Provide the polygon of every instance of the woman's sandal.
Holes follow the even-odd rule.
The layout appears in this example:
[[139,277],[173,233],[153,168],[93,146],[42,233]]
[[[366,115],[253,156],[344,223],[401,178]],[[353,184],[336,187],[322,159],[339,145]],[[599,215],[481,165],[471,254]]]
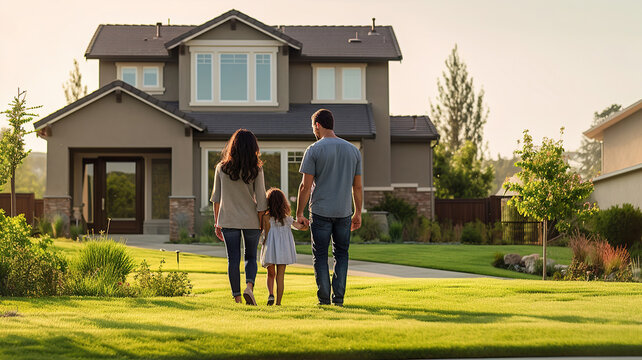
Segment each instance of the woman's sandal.
[[268,306],[272,306],[274,304],[275,300],[274,295],[269,295],[267,303]]

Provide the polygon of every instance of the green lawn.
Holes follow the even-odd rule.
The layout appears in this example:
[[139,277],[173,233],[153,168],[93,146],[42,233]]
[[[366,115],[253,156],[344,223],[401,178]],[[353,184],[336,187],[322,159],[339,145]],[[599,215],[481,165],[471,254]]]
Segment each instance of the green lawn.
[[[541,246],[523,245],[435,245],[413,244],[351,244],[349,254],[351,259],[357,260],[396,264],[472,273],[493,276],[523,279],[536,279],[541,277],[493,267],[491,264],[497,251],[505,254],[512,253],[517,253],[521,255],[526,255],[534,253],[541,254],[542,250]],[[572,254],[569,248],[561,247],[548,247],[547,251],[548,257],[561,264],[570,264]],[[297,245],[297,252],[303,254],[311,254],[311,245]]]
[[[30,299],[26,298],[0,298],[0,312],[18,309],[20,317],[0,317],[0,358],[23,359],[80,358],[159,358],[163,359],[212,358],[316,358],[331,359],[463,357],[480,356],[611,355],[634,355],[642,353],[642,284],[633,283],[512,281],[489,279],[425,280],[380,279],[349,277],[345,308],[316,306],[314,279],[310,269],[292,267],[286,274],[286,291],[283,307],[268,307],[263,304],[267,295],[264,284],[265,272],[259,273],[256,294],[261,306],[251,307],[233,304],[225,272],[225,259],[185,254],[181,256],[181,269],[189,271],[196,295],[179,298],[125,298],[111,299],[71,297]],[[175,267],[175,254],[150,250],[132,249],[137,259],[145,258],[153,264],[165,256],[170,267]],[[56,242],[66,252],[74,252],[79,245],[67,242]]]

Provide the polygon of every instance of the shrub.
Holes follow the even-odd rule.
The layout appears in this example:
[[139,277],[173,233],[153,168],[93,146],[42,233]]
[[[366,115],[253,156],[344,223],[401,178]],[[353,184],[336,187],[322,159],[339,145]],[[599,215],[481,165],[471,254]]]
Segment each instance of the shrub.
[[628,251],[622,247],[613,247],[607,242],[595,236],[590,236],[577,232],[570,237],[569,244],[573,252],[573,258],[565,277],[568,280],[591,280],[596,279],[622,281],[630,281],[632,278],[632,268],[630,265],[630,257]]
[[97,276],[116,282],[124,282],[127,276],[135,267],[134,261],[124,244],[115,241],[102,235],[101,239],[86,242],[74,261],[72,265],[72,270],[78,272],[79,275],[88,277]]
[[374,206],[371,210],[380,211],[386,211],[390,214],[395,217],[395,219],[403,223],[409,222],[413,220],[417,217],[417,211],[416,207],[410,204],[404,200],[396,197],[389,193],[385,193],[384,198],[378,205]]
[[294,230],[292,231],[293,235],[294,238],[296,242],[303,242],[310,243],[311,241],[311,234],[309,228],[308,230],[302,231]]
[[[543,271],[543,259],[539,258],[541,259],[536,260],[535,265],[535,274],[541,274]],[[546,270],[547,276],[551,276],[556,272],[555,268],[553,264],[548,264]]]
[[570,237],[569,242],[569,246],[573,253],[573,259],[581,262],[585,262],[592,250],[592,244],[591,242],[592,238],[582,233],[577,232]]
[[593,222],[595,231],[603,237],[613,246],[623,246],[629,249],[642,241],[642,212],[639,208],[635,208],[630,204],[623,204],[622,207],[614,206],[608,209],[598,212],[594,217]]
[[438,243],[442,242],[442,233],[440,224],[436,221],[431,221],[430,224],[430,241],[434,243]]
[[64,234],[65,219],[62,215],[58,215],[56,216],[55,216],[52,223],[52,227],[53,237],[56,238],[60,237]]
[[482,244],[482,234],[485,229],[485,225],[478,221],[476,222],[470,222],[465,224],[462,229],[461,236],[461,242],[467,244]]
[[495,222],[492,226],[490,225],[488,226],[487,233],[488,238],[487,243],[490,244],[502,244],[503,228],[503,224],[500,222]]
[[391,222],[389,226],[389,235],[392,242],[401,242],[403,239],[403,233],[404,227],[403,223],[399,222]]
[[389,234],[384,234],[386,233],[382,234],[379,240],[382,242],[384,242],[388,243],[392,242],[392,239]]
[[350,239],[350,242],[353,243],[363,243],[364,241],[359,235],[355,235],[353,234]]
[[51,222],[44,218],[41,218],[37,220],[37,224],[38,232],[41,236],[53,236],[53,231],[52,227]]
[[4,211],[0,210],[0,296],[47,296],[60,294],[63,290],[67,265],[65,259],[52,248],[52,241],[46,236],[39,241],[32,243],[29,237],[32,228],[26,222],[24,215],[13,217],[5,217]]
[[374,219],[370,214],[364,213],[362,216],[362,223],[360,228],[356,230],[353,234],[360,237],[364,241],[373,241],[379,239],[382,233],[381,224]]
[[427,243],[432,241],[433,235],[433,230],[435,223],[423,216],[419,216],[417,219],[418,225],[418,230],[417,241],[423,242]]
[[154,273],[150,269],[146,261],[142,262],[133,278],[137,281],[138,290],[142,296],[183,296],[191,293],[193,287],[188,277],[188,274],[184,272],[170,272],[163,276],[162,267],[166,260],[162,259],[158,271]]
[[492,263],[492,264],[494,267],[503,268],[506,266],[504,262],[504,254],[500,252],[496,252],[494,255],[494,259]]
[[84,232],[84,227],[81,225],[71,225],[70,228],[70,239],[78,241],[83,234]]

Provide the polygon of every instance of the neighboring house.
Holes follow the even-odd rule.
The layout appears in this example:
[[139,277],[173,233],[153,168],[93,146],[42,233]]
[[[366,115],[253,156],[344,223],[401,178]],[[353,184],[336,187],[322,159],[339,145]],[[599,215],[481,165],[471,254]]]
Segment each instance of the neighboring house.
[[599,124],[584,132],[584,136],[601,141],[602,147],[602,165],[601,174],[593,179],[595,187],[593,197],[600,207],[604,209],[618,204],[629,203],[642,208],[642,99],[619,112],[611,115]]
[[254,131],[260,142],[267,186],[280,187],[294,203],[301,177],[298,170],[304,151],[314,140],[310,117],[319,108],[331,109],[336,119],[336,133],[361,149],[363,155],[365,208],[378,202],[387,191],[414,202],[423,214],[431,217],[433,193],[431,146],[440,138],[428,117],[389,116],[389,61],[400,61],[402,57],[393,29],[387,26],[362,26],[269,26],[233,9],[199,26],[99,25],[88,47],[85,58],[99,60],[99,89],[37,122],[34,127],[48,143],[45,212],[50,216],[59,212],[73,218],[82,216],[95,231],[109,228],[112,233],[168,233],[175,239],[182,228],[188,233],[197,233],[212,214],[210,198],[214,169],[226,141],[236,129],[245,128]]

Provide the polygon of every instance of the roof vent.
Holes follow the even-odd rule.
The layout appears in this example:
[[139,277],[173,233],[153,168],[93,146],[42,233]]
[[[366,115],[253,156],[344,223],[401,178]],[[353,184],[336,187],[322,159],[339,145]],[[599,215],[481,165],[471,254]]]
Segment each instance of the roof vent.
[[417,129],[417,115],[413,115],[412,117],[413,121],[413,128],[409,130],[413,131],[416,131]]
[[376,31],[375,22],[376,19],[373,16],[372,20],[372,24],[371,29],[368,34],[369,35],[381,35]]
[[358,32],[355,33],[355,38],[348,39],[348,42],[351,43],[360,43],[362,41],[358,36]]
[[161,22],[157,22],[156,25],[156,34],[155,38],[160,38],[161,36],[161,28],[162,24]]

